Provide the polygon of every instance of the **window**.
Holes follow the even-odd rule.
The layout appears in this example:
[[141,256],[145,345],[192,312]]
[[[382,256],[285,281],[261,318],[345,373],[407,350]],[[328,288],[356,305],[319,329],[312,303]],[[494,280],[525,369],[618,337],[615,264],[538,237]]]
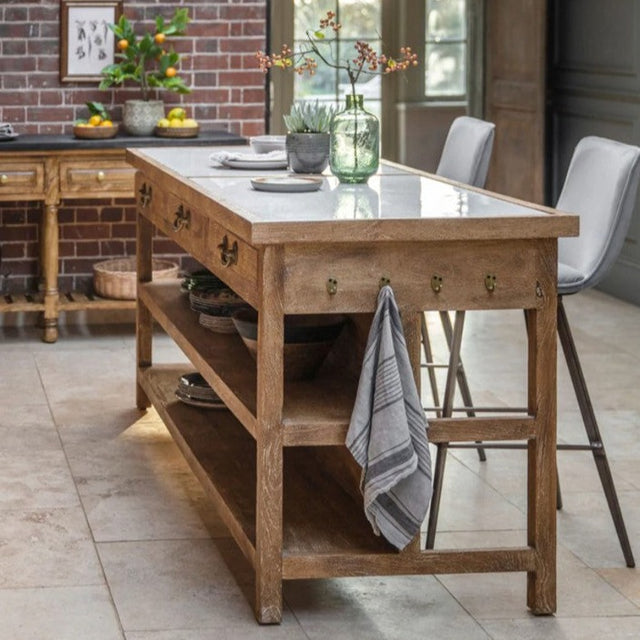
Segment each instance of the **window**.
[[[381,2],[377,0],[332,0],[328,1],[306,0],[294,0],[294,50],[305,50],[305,31],[315,29],[320,19],[330,10],[336,13],[337,21],[343,25],[341,30],[336,34],[337,40],[331,46],[331,57],[337,60],[348,59],[355,50],[354,46],[357,40],[365,40],[377,51],[382,50],[381,29]],[[315,75],[311,77],[307,74],[294,76],[294,100],[316,99],[333,103],[342,106],[345,96],[351,88],[345,73],[325,65],[321,60],[317,60],[318,66]],[[367,109],[379,116],[381,97],[381,78],[377,76],[363,77],[358,86],[358,92],[364,95]]]
[[427,99],[464,98],[467,93],[467,13],[466,0],[426,0],[425,77],[425,95]]

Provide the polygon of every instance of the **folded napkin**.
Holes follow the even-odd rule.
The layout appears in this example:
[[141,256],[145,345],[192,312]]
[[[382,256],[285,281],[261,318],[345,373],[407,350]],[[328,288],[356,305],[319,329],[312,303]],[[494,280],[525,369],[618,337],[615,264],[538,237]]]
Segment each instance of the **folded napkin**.
[[9,123],[2,122],[1,124],[0,122],[0,135],[3,136],[13,136],[16,134],[15,133],[11,124]]
[[212,163],[219,165],[223,165],[229,160],[233,161],[250,162],[281,161],[286,162],[287,158],[286,151],[280,150],[277,150],[266,153],[259,154],[248,152],[238,152],[220,151],[210,154],[209,159]]
[[391,287],[385,285],[379,293],[376,312],[370,330],[355,403],[345,443],[362,469],[361,488],[364,495],[365,513],[376,535],[382,535],[398,549],[403,549],[419,532],[430,502],[432,487],[431,459],[427,437],[427,422],[415,383],[398,310]]

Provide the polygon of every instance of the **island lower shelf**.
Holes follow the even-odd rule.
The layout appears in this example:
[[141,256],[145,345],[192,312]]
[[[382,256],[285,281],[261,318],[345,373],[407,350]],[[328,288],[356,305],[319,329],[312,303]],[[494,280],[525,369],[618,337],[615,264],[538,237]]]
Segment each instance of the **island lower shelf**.
[[[222,518],[248,559],[253,562],[255,554],[256,488],[256,445],[252,437],[227,410],[201,409],[186,405],[175,398],[177,382],[185,367],[167,365],[139,370],[138,380]],[[374,535],[364,515],[362,501],[355,485],[351,493],[335,480],[328,469],[319,468],[315,447],[293,447],[285,450],[284,467],[283,578],[294,578],[345,575],[341,566],[318,568],[325,565],[317,557],[331,558],[340,556],[353,557],[397,553],[381,538]]]
[[[508,571],[526,571],[535,568],[533,550],[524,546],[502,550],[490,549],[421,551],[416,545],[410,545],[404,552],[398,552],[381,537],[374,535],[363,511],[363,505],[355,478],[351,487],[347,486],[349,474],[341,462],[348,454],[344,447],[290,447],[285,449],[283,474],[282,575],[284,579],[324,578],[363,575],[403,575],[447,572],[452,573],[486,571],[492,566],[509,566]],[[256,442],[228,410],[194,408],[176,400],[175,393],[178,379],[186,370],[184,366],[162,365],[139,370],[138,381],[154,406],[210,499],[244,554],[255,568],[256,476]]]

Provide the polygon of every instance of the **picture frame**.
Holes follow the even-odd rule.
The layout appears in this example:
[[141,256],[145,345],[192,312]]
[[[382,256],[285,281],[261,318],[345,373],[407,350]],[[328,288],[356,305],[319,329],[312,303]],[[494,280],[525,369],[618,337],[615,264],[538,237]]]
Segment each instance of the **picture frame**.
[[60,0],[60,82],[94,82],[102,80],[101,71],[106,65],[115,63],[115,36],[107,25],[117,22],[122,14],[122,0]]

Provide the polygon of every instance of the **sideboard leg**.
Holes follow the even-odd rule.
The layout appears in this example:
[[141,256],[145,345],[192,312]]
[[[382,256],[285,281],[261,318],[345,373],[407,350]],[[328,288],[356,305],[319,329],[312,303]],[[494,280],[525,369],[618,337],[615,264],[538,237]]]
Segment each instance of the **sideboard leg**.
[[59,254],[58,243],[59,239],[58,216],[58,204],[47,204],[44,208],[44,213],[42,229],[42,259],[44,282],[44,318],[43,341],[49,343],[56,343],[58,336],[58,305],[59,301],[58,282],[58,264]]

